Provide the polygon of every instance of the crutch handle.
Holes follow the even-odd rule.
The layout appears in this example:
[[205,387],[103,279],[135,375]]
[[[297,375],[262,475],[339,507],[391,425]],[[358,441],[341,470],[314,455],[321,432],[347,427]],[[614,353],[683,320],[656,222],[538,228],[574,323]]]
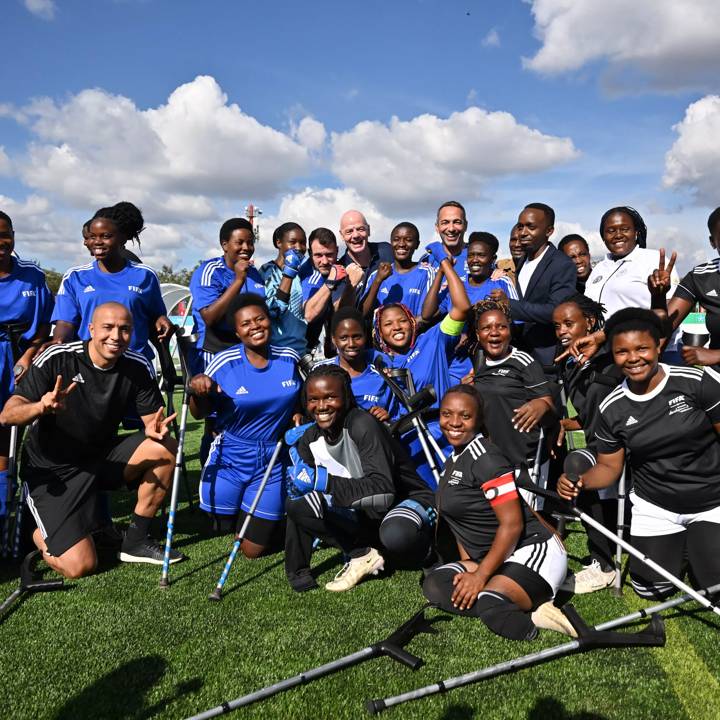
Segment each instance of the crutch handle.
[[400,646],[388,642],[384,642],[379,645],[379,651],[394,660],[405,665],[414,671],[418,669],[425,663],[422,659],[410,653]]

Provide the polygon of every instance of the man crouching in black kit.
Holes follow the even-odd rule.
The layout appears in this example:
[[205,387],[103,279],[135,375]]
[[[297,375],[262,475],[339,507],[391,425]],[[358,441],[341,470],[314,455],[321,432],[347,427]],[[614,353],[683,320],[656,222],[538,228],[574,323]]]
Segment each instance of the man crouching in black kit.
[[[96,508],[98,491],[118,489],[123,485],[137,490],[138,499],[119,557],[126,562],[162,563],[163,549],[148,536],[150,523],[160,506],[172,479],[176,445],[169,433],[170,418],[163,418],[163,403],[151,366],[143,355],[127,350],[134,328],[129,310],[119,303],[107,303],[96,307],[89,326],[91,341],[54,345],[38,356],[0,414],[0,424],[30,425],[23,448],[21,475],[29,490],[27,502],[38,526],[32,538],[50,567],[67,578],[77,578],[91,573],[97,568],[97,556],[91,533],[101,525]],[[128,408],[135,405],[146,429],[131,435],[117,436],[117,430]],[[171,563],[183,559],[181,553],[173,552]]]

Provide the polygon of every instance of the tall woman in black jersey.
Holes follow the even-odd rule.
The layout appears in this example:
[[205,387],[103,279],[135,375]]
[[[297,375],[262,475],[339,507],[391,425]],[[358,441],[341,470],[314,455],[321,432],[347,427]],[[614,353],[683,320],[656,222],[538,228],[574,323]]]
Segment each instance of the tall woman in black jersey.
[[[558,492],[569,500],[583,490],[595,490],[612,485],[620,477],[626,458],[631,469],[634,487],[630,495],[632,506],[631,543],[674,575],[680,575],[687,558],[694,583],[704,587],[720,582],[720,374],[712,368],[701,369],[671,366],[659,363],[659,351],[663,328],[660,319],[650,310],[629,308],[616,312],[604,327],[616,363],[625,377],[624,382],[609,394],[599,406],[599,418],[596,432],[598,456],[597,464],[581,476],[576,486],[563,474],[558,482]],[[674,586],[632,557],[630,569],[633,588],[639,596],[660,598],[674,592]]]
[[425,579],[423,591],[428,600],[453,613],[478,617],[495,633],[510,639],[524,640],[535,638],[539,626],[571,634],[575,633],[564,615],[550,602],[566,576],[567,558],[562,542],[527,506],[519,495],[515,482],[515,470],[496,445],[481,434],[484,402],[471,386],[461,385],[450,389],[443,398],[440,410],[440,425],[454,452],[446,464],[436,496],[439,521],[448,526],[456,542],[459,560],[436,567]]
[[[588,470],[596,463],[597,453],[595,435],[599,404],[619,383],[623,378],[606,352],[582,363],[570,356],[558,366],[567,398],[576,412],[575,417],[562,419],[558,445],[562,444],[563,437],[568,439],[568,453],[564,461],[564,472],[578,475]],[[581,294],[576,294],[557,306],[553,313],[553,323],[559,346],[563,349],[604,326],[603,306]],[[576,573],[566,588],[578,594],[593,592],[611,586],[615,579],[613,559],[614,546],[607,538],[592,527],[582,523],[587,534],[590,563],[582,570]],[[584,493],[579,502],[581,509],[607,528],[616,526],[617,510],[616,489],[611,487]],[[574,441],[579,433],[584,441],[576,449]]]
[[487,299],[473,305],[475,333],[483,355],[475,367],[474,384],[484,401],[486,425],[494,442],[514,466],[533,465],[538,442],[540,425],[547,427],[557,424],[557,417],[548,382],[539,363],[528,354],[511,346],[511,322],[509,304],[505,301]]

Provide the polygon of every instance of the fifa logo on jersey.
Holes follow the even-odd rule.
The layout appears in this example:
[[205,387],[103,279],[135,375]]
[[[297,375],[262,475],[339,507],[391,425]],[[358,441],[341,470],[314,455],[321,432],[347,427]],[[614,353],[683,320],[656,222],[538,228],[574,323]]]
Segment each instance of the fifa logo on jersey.
[[462,479],[463,475],[462,476],[462,471],[457,470],[453,470],[450,477],[448,481],[448,485],[458,485]]
[[363,400],[366,401],[371,402],[375,402],[375,403],[379,402],[379,396],[366,394],[364,395],[363,396]]
[[500,376],[505,376],[509,374],[510,370],[509,368],[501,368],[494,372],[493,375]]
[[128,290],[129,290],[138,294],[143,294],[143,290],[139,287],[132,285],[128,285]]
[[36,295],[36,291],[34,290],[26,290],[22,291],[22,296],[25,297],[35,297]]
[[286,380],[281,382],[282,387],[288,388],[289,387],[293,387],[297,384],[295,380]]
[[412,352],[410,356],[408,356],[406,363],[406,364],[410,362],[416,358],[419,354],[419,349]]
[[669,411],[669,415],[691,411],[691,407],[687,403],[684,395],[681,394],[672,399],[668,401]]
[[408,291],[409,294],[415,294],[420,295],[421,293],[420,289],[416,288],[410,288]]

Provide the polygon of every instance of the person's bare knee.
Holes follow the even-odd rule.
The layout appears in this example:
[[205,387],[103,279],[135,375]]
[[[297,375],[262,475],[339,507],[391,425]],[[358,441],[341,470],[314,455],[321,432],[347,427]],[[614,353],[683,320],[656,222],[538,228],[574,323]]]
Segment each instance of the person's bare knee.
[[97,568],[97,556],[93,541],[88,537],[81,540],[59,556],[55,556],[44,554],[44,558],[48,565],[68,579],[76,579],[93,573]]
[[249,559],[256,559],[260,557],[265,550],[265,546],[254,543],[248,540],[243,540],[240,549],[244,556]]

